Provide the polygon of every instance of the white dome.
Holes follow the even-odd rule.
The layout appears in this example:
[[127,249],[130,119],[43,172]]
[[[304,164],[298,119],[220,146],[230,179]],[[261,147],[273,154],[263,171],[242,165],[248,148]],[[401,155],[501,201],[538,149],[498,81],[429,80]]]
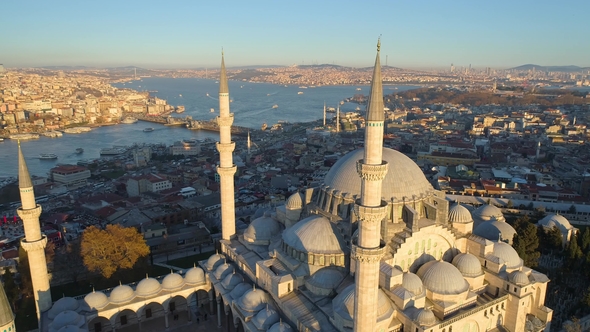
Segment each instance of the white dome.
[[73,326],[80,327],[84,324],[85,320],[82,316],[80,316],[77,312],[69,310],[65,310],[56,315],[50,325],[50,330],[56,331],[64,327],[69,325]]
[[88,294],[84,297],[84,300],[88,306],[92,309],[96,309],[96,310],[104,308],[108,303],[108,299],[106,295],[105,294],[101,292],[97,292],[93,290],[93,292]]
[[223,280],[227,275],[232,273],[234,270],[233,266],[228,264],[229,263],[225,263],[217,267],[217,268],[214,273],[214,277],[218,280]]
[[437,320],[432,310],[428,308],[423,308],[418,311],[416,315],[415,320],[420,326],[431,326],[437,323]]
[[459,294],[468,290],[469,285],[455,266],[445,261],[430,261],[421,266],[416,274],[421,278],[426,289],[438,294]]
[[448,215],[449,221],[449,222],[454,223],[468,223],[473,222],[473,220],[470,211],[465,207],[459,203],[456,203],[450,207]]
[[252,321],[256,327],[260,330],[266,330],[274,324],[279,321],[280,318],[277,312],[271,308],[267,304],[267,307],[256,314]]
[[497,220],[493,217],[492,217],[491,221],[486,221],[481,223],[474,229],[473,234],[474,234],[495,242],[499,240],[510,243],[512,243],[514,235],[516,234],[516,230],[512,226],[505,222]]
[[529,279],[525,272],[519,271],[513,271],[509,276],[509,281],[519,286],[529,285]]
[[422,281],[416,274],[409,272],[403,274],[402,281],[402,287],[413,294],[414,296],[419,295],[423,293],[423,285]]
[[230,296],[234,299],[238,299],[246,292],[252,289],[252,286],[246,283],[241,283],[237,285],[236,285],[230,293]]
[[244,282],[244,278],[239,274],[233,273],[229,273],[221,282],[221,284],[225,289],[230,290],[234,289],[237,285]]
[[69,297],[63,297],[55,302],[52,306],[48,312],[48,316],[50,319],[54,319],[58,314],[66,310],[77,311],[79,307],[79,304],[77,300],[73,298]]
[[494,245],[492,255],[502,259],[506,264],[506,268],[517,268],[522,266],[522,261],[518,254],[513,247],[506,243],[502,242],[495,242]]
[[552,215],[548,215],[539,221],[538,224],[543,227],[549,229],[553,227],[557,227],[562,233],[566,233],[574,228],[572,226],[566,218],[561,215],[555,214],[550,214]]
[[285,243],[291,247],[301,252],[319,254],[343,254],[346,249],[346,245],[340,233],[334,224],[324,217],[316,215],[314,215],[297,222],[296,224],[284,231],[282,236]]
[[483,273],[482,271],[481,264],[477,257],[471,254],[467,253],[461,253],[453,258],[452,263],[460,272],[463,276],[470,277],[474,277],[479,276]]
[[208,258],[206,265],[206,267],[208,271],[212,271],[216,269],[221,263],[222,265],[224,261],[224,257],[218,253],[216,253]]
[[185,282],[183,278],[183,277],[176,273],[171,273],[167,275],[166,275],[162,281],[162,288],[167,291],[170,291],[179,289],[183,287]]
[[264,216],[254,220],[246,229],[243,234],[245,240],[248,242],[270,241],[272,237],[279,233],[281,229],[279,223],[275,220],[268,216]]
[[263,290],[258,289],[254,288],[244,293],[238,301],[239,307],[246,311],[251,312],[257,312],[264,308],[268,302],[267,295]]
[[159,281],[153,278],[146,277],[146,278],[141,280],[136,287],[136,295],[142,297],[150,297],[155,295],[159,293],[162,288],[162,287]]
[[[388,171],[382,185],[382,198],[387,201],[402,202],[404,197],[408,200],[412,200],[414,196],[417,198],[428,195],[433,192],[433,188],[426,178],[421,170],[416,163],[402,153],[388,148],[383,148],[383,160],[388,163]],[[361,187],[361,179],[357,172],[357,161],[364,159],[364,149],[358,149],[347,154],[341,158],[334,164],[326,175],[323,184],[333,189],[341,191],[342,194],[360,195]]]
[[127,285],[119,285],[112,290],[110,294],[109,300],[111,303],[118,304],[122,304],[130,301],[135,297],[135,293],[131,287]]
[[478,222],[489,221],[493,216],[497,220],[501,221],[505,221],[504,217],[500,209],[493,205],[488,204],[484,204],[472,212],[472,216],[474,220]]
[[271,326],[271,328],[266,331],[269,332],[290,332],[294,331],[289,324],[284,323],[281,321],[280,321]]
[[303,199],[301,193],[297,192],[296,192],[287,199],[286,204],[286,208],[292,210],[302,209],[303,205]]
[[[354,283],[345,288],[342,292],[335,297],[332,302],[333,310],[339,314],[344,319],[351,322],[354,318],[355,285]],[[378,289],[377,320],[378,322],[390,318],[393,312],[393,308],[391,302],[385,293],[384,293],[381,288]]]
[[204,272],[201,268],[194,266],[194,267],[188,270],[185,274],[185,275],[184,279],[187,284],[191,284],[191,285],[204,283],[206,281]]

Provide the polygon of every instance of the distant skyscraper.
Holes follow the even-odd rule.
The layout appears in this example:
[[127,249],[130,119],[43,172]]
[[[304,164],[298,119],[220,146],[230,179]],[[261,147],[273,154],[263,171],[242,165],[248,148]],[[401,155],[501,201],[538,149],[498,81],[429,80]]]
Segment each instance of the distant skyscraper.
[[454,64],[451,64],[450,69],[450,71],[452,74],[455,70],[455,68]]

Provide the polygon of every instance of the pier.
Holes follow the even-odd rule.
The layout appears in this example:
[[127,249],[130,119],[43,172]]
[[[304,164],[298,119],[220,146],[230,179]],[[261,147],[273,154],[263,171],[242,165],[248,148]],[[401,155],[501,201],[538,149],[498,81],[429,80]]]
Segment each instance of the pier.
[[[219,127],[215,119],[208,120],[194,120],[190,115],[183,118],[159,115],[155,116],[151,116],[144,114],[129,113],[124,115],[134,117],[141,121],[163,124],[169,126],[183,126],[192,130],[202,130],[219,132]],[[231,130],[231,135],[246,136],[249,131],[257,131],[246,127],[232,125]]]

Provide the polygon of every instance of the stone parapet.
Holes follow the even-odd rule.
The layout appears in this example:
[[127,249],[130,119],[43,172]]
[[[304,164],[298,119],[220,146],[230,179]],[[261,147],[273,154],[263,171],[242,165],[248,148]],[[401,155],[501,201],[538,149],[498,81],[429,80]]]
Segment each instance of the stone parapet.
[[238,166],[234,165],[230,167],[217,167],[217,173],[221,176],[232,176],[236,173],[237,169],[237,167]]
[[385,217],[387,213],[387,204],[385,201],[381,201],[381,206],[376,207],[372,207],[362,206],[359,199],[354,206],[354,211],[358,218],[362,221],[370,223],[381,222]]
[[47,244],[47,238],[44,234],[41,239],[36,241],[29,242],[24,239],[21,240],[21,245],[23,249],[27,252],[29,252],[39,250],[44,250]]
[[234,151],[235,147],[235,142],[226,143],[222,143],[216,142],[216,146],[217,150],[221,153],[230,153]]
[[218,123],[219,127],[231,127],[234,121],[234,116],[232,112],[231,114],[230,112],[229,117],[225,116],[218,116],[216,119],[217,125]]
[[19,208],[17,209],[17,213],[22,220],[34,218],[38,219],[42,211],[42,209],[40,205],[36,205],[36,207],[32,209],[25,209]]
[[386,252],[387,248],[383,242],[378,248],[363,248],[359,246],[353,241],[351,256],[351,258],[361,263],[374,263],[379,262]]
[[362,159],[357,161],[357,172],[361,178],[361,179],[369,181],[380,181],[384,179],[387,173],[388,169],[388,163],[384,160],[380,165],[376,165],[364,164],[364,161]]

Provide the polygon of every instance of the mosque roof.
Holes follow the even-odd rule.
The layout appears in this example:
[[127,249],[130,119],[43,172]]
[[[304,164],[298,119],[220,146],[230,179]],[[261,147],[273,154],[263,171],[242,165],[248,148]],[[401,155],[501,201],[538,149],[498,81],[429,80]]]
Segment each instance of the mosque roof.
[[516,231],[512,226],[507,223],[503,221],[496,220],[493,216],[491,221],[486,221],[481,223],[474,229],[473,234],[480,236],[487,239],[491,241],[498,241],[499,239],[507,241],[510,243],[512,243],[513,238],[516,233]]
[[522,266],[522,261],[518,254],[514,248],[508,244],[503,242],[496,242],[494,245],[492,255],[493,255],[503,260],[508,268],[517,268]]
[[327,218],[321,216],[315,215],[304,219],[298,222],[293,226],[284,231],[282,236],[285,243],[299,251],[308,253],[325,254],[342,254],[346,248],[344,240],[334,224],[330,222]]
[[415,317],[415,321],[421,326],[431,326],[437,323],[437,320],[432,310],[428,308],[421,308],[417,313]]
[[482,271],[481,264],[477,257],[471,254],[467,253],[461,253],[453,258],[452,263],[460,272],[463,276],[469,277],[473,277],[481,275]]
[[188,284],[197,284],[205,282],[205,278],[204,271],[199,267],[195,266],[187,271],[185,274],[185,282]]
[[208,258],[206,265],[207,270],[212,271],[216,269],[219,265],[224,263],[224,259],[222,255],[218,253],[216,253]]
[[464,206],[459,203],[456,203],[450,207],[448,215],[449,215],[449,222],[452,223],[468,223],[473,221],[471,214],[471,212]]
[[244,239],[249,242],[264,241],[268,241],[275,235],[279,233],[281,229],[279,223],[270,216],[263,216],[252,221],[248,226],[244,232]]
[[50,325],[50,330],[57,331],[66,326],[73,326],[80,327],[84,324],[85,320],[83,317],[76,312],[71,310],[66,310],[59,313],[53,320]]
[[230,273],[225,276],[221,283],[224,289],[231,290],[233,289],[239,284],[244,282],[244,278],[239,274],[234,273]]
[[54,319],[58,314],[66,310],[77,311],[79,307],[79,304],[77,300],[71,297],[63,297],[55,302],[49,310],[48,312],[48,316],[50,319]]
[[302,196],[300,192],[296,192],[287,199],[286,204],[286,208],[293,210],[296,209],[301,209],[303,206],[303,200]]
[[161,291],[162,287],[162,286],[159,281],[153,278],[146,277],[146,278],[141,280],[136,287],[136,295],[142,297],[149,297],[155,295]]
[[271,328],[266,332],[289,332],[294,331],[289,324],[284,323],[281,321],[280,321],[271,326]]
[[488,204],[484,204],[478,208],[473,211],[472,214],[473,218],[477,218],[481,220],[488,220],[492,217],[494,217],[499,220],[504,220],[503,214],[499,208],[493,205]]
[[421,278],[424,285],[427,289],[435,293],[442,294],[459,294],[469,289],[469,285],[455,266],[445,261],[430,261],[421,266],[416,274]]
[[421,279],[416,274],[409,272],[403,274],[402,281],[402,287],[404,288],[415,296],[423,293],[423,284]]
[[563,232],[567,232],[572,229],[573,229],[573,227],[565,217],[561,215],[557,214],[550,214],[540,220],[539,219],[538,225],[540,225],[546,228],[548,228],[557,227],[563,234]]
[[131,287],[127,285],[119,285],[112,290],[110,294],[109,301],[115,304],[122,304],[130,301],[135,297],[135,293]]
[[265,291],[259,289],[253,288],[243,294],[241,298],[238,301],[238,306],[244,310],[250,312],[257,312],[261,310],[265,307],[268,302],[267,295]]
[[[355,284],[352,283],[333,299],[332,303],[334,311],[338,313],[343,319],[351,321],[354,319]],[[379,287],[378,291],[377,314],[377,320],[380,321],[390,317],[393,312],[393,308],[391,302],[385,293]]]
[[219,280],[223,280],[227,275],[232,273],[234,270],[233,266],[230,265],[226,263],[222,264],[223,265],[218,266],[214,273],[215,278]]
[[184,286],[184,278],[178,274],[177,273],[173,273],[171,272],[170,274],[166,275],[162,281],[162,288],[165,290],[169,291],[178,289]]
[[518,271],[513,271],[509,276],[509,281],[519,286],[521,286],[528,285],[530,281],[529,280],[528,276],[522,271],[516,270]]
[[108,298],[107,297],[104,293],[99,291],[97,292],[93,290],[93,292],[88,294],[84,297],[84,300],[88,306],[92,309],[101,309],[105,307],[109,302]]
[[280,318],[278,313],[272,308],[267,305],[267,307],[259,312],[252,320],[255,326],[260,330],[266,330],[279,321]]

